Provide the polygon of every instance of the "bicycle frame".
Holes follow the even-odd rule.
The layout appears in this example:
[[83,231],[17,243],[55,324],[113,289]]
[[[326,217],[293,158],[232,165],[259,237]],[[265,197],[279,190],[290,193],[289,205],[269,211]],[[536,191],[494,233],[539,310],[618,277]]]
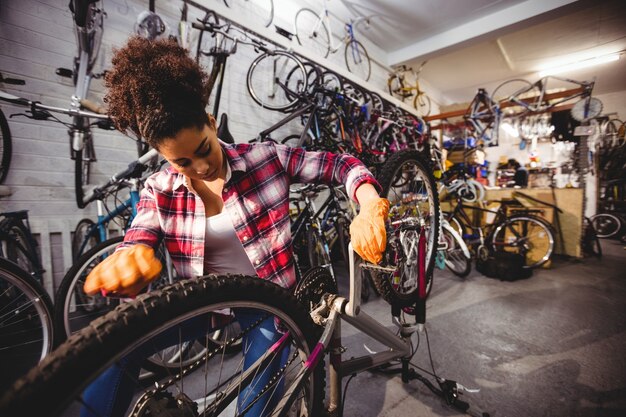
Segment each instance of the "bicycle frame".
[[[540,112],[571,100],[578,97],[585,98],[590,97],[595,83],[593,82],[582,82],[567,78],[552,76],[546,76],[533,83],[531,86],[515,92],[509,97],[509,101],[518,105],[531,112]],[[549,79],[553,79],[564,82],[575,84],[581,88],[580,92],[561,98],[551,104],[543,105],[547,92]],[[528,98],[530,99],[519,98],[517,97],[535,89],[539,89],[539,93],[536,97]]]
[[104,242],[108,237],[107,225],[116,217],[130,210],[130,217],[127,224],[130,224],[136,215],[136,206],[140,199],[139,192],[138,180],[134,179],[127,182],[130,187],[130,197],[110,211],[105,210],[104,204],[102,200],[97,200],[97,222],[91,226],[82,242],[78,252],[79,255],[83,253],[90,239],[96,235],[99,237],[99,241]]

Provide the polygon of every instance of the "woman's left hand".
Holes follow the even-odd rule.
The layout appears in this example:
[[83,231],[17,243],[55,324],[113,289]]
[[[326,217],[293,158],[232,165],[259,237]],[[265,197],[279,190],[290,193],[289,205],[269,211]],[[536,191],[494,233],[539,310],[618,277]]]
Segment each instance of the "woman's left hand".
[[354,249],[362,258],[371,263],[378,264],[382,259],[382,255],[385,249],[387,241],[386,236],[385,222],[387,218],[389,209],[389,201],[384,198],[373,198],[362,204],[359,214],[354,218],[350,226],[351,241]]

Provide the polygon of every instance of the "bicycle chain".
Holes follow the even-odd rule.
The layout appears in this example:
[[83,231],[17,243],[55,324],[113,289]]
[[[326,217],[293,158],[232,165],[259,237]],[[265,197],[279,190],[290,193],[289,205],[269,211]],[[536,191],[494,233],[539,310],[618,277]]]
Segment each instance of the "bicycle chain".
[[222,346],[217,347],[213,350],[208,352],[199,359],[186,367],[180,372],[161,383],[155,382],[155,388],[152,389],[144,393],[137,402],[130,416],[133,417],[141,417],[145,411],[144,409],[150,399],[158,393],[162,393],[165,389],[171,386],[185,376],[194,371],[224,349],[228,347],[249,333],[269,316],[266,316],[261,318],[244,330],[237,336],[230,339]]

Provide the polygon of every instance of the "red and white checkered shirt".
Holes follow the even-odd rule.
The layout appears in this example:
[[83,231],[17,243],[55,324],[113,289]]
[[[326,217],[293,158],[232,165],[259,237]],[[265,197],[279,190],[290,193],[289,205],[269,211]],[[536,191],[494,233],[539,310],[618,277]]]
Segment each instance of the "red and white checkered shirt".
[[[239,144],[231,145],[220,141],[232,175],[225,183],[222,194],[225,208],[231,219],[238,237],[259,277],[273,282],[286,288],[292,287],[296,282],[290,227],[289,206],[289,184],[294,183],[323,183],[329,185],[344,184],[349,196],[356,200],[355,191],[362,183],[370,183],[380,189],[374,177],[358,159],[349,155],[339,155],[326,152],[310,152],[269,142],[253,144]],[[171,168],[153,175],[147,180],[137,207],[137,214],[120,247],[136,244],[144,244],[156,248],[161,239],[165,239],[165,245],[171,256],[178,274],[183,277],[199,276],[210,271],[203,271],[206,223],[205,207],[200,197],[189,189],[184,176]]]

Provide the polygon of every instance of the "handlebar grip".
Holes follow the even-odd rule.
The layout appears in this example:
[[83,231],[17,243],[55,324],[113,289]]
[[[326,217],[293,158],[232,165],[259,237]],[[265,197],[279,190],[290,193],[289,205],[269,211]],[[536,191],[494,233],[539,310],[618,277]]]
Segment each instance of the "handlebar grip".
[[107,114],[106,108],[103,106],[90,100],[86,99],[81,99],[80,102],[81,105],[88,110],[99,114]]

